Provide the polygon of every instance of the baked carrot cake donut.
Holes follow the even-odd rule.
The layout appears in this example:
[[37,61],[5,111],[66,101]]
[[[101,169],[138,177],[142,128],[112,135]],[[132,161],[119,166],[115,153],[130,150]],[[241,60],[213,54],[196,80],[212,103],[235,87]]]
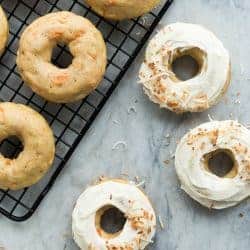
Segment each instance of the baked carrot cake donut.
[[[63,103],[72,102],[83,98],[96,88],[101,80],[105,71],[106,63],[106,47],[102,36],[92,23],[85,18],[66,11],[51,13],[39,18],[26,28],[20,39],[20,43],[17,55],[17,65],[20,73],[23,79],[32,89],[32,90],[46,99],[53,102]],[[67,44],[73,57],[72,63],[66,68],[59,68],[51,63],[51,58],[53,49],[58,43],[63,44]]]
[[0,189],[8,189],[15,190],[30,186],[40,180],[47,171],[53,162],[55,150],[53,135],[51,130],[44,118],[37,112],[25,105],[6,102],[0,103],[0,142],[11,136],[15,136],[19,138],[23,145],[23,151],[14,159],[7,158],[0,154]]
[[0,55],[2,54],[4,50],[7,43],[8,38],[9,34],[9,27],[7,19],[5,14],[1,6],[0,7],[0,28],[1,26],[0,33]]
[[[74,209],[72,217],[72,223],[73,237],[81,250],[97,250],[101,249],[105,250],[118,249],[127,249],[136,250],[143,249],[151,242],[156,230],[156,219],[154,211],[150,202],[143,192],[133,184],[122,180],[112,179],[87,188],[79,198]],[[124,224],[121,230],[114,233],[106,232],[102,226],[102,220],[106,212],[111,209],[114,209],[123,214]]]
[[[230,81],[230,58],[228,52],[224,47],[220,40],[211,32],[200,25],[184,23],[175,23],[164,27],[150,42],[146,50],[145,59],[140,70],[139,77],[145,92],[153,102],[158,104],[162,107],[178,113],[187,112],[201,112],[216,104],[227,89]],[[183,56],[190,56],[197,62],[199,69],[197,74],[192,79],[181,81],[173,71],[172,66],[174,61]]]
[[180,180],[182,189],[194,199],[203,205],[210,208],[221,209],[235,205],[250,195],[250,131],[236,121],[226,120],[228,121],[216,121],[205,123],[195,128],[186,134],[181,140],[177,147],[175,158],[175,167]]
[[161,0],[97,0],[99,1],[93,0],[85,0],[86,3],[90,5],[92,9],[100,15],[108,19],[117,20],[129,19],[131,18],[138,17],[148,12],[158,5],[160,1]]

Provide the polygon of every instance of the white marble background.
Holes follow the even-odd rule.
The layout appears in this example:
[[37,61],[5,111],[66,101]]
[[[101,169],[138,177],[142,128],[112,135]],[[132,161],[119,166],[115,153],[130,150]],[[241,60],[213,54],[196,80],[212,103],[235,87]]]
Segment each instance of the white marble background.
[[[138,70],[143,57],[143,51],[125,76],[123,80],[71,158],[52,189],[32,218],[23,223],[12,222],[4,217],[0,216],[0,246],[7,250],[73,250],[77,248],[71,238],[71,212],[76,199],[88,184],[102,175],[115,177],[127,172],[131,180],[136,176],[146,181],[146,191],[153,203],[165,226],[164,231],[158,226],[155,242],[149,249],[166,250],[209,250],[242,250],[249,249],[250,243],[250,199],[237,207],[220,211],[209,211],[200,206],[181,191],[175,174],[172,156],[176,146],[176,141],[189,129],[208,120],[208,114],[217,119],[227,119],[231,117],[237,119],[244,124],[250,122],[249,110],[250,86],[250,41],[249,37],[250,25],[250,0],[176,0],[163,20],[162,24],[178,21],[200,23],[215,32],[229,50],[232,58],[232,84],[225,98],[215,107],[204,113],[177,116],[167,111],[161,110],[147,99],[136,82]],[[112,150],[112,146],[119,140],[126,141],[128,148]],[[135,107],[136,113],[127,113],[129,107]],[[171,135],[169,147],[168,141],[164,136],[169,133]],[[167,166],[164,160],[171,160]],[[243,217],[238,216],[243,213]]]

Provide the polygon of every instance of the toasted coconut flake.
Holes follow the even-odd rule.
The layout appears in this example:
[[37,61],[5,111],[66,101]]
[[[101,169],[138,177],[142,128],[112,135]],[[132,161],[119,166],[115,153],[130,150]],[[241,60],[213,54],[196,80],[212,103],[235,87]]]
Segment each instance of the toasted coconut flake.
[[163,163],[165,163],[167,166],[170,162],[170,160],[166,159],[168,160],[164,160]]
[[167,72],[163,72],[165,73],[158,74],[148,78],[149,79],[142,79],[144,80],[141,79],[137,82],[141,83],[144,83],[157,79],[157,78],[165,76],[165,77],[169,77],[171,75]]
[[140,238],[140,240],[150,243],[152,243],[153,245],[154,241],[152,240],[147,240],[143,238]]

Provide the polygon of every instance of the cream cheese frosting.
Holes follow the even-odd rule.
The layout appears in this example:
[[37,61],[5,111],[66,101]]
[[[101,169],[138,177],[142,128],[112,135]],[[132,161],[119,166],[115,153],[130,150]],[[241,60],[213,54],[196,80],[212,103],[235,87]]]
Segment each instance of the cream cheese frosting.
[[[210,208],[221,209],[235,205],[250,195],[250,131],[236,121],[229,120],[225,121],[214,121],[202,124],[189,132],[183,137],[177,147],[175,158],[175,167],[180,180],[182,189],[195,200],[205,206]],[[204,156],[216,150],[225,150],[230,151],[234,160],[235,173],[231,176],[220,177],[207,170],[205,163]]]
[[[108,180],[87,188],[79,198],[74,209],[72,216],[72,225],[73,237],[75,241],[81,249],[86,250],[134,250],[144,249],[152,240],[155,233],[156,219],[154,211],[151,204],[148,199],[141,190],[137,188],[134,184],[115,180]],[[97,210],[108,205],[115,207],[125,214],[126,221],[122,230],[116,237],[108,239],[103,237],[99,234],[95,223]]]
[[[221,41],[210,31],[199,25],[186,23],[174,23],[166,26],[156,34],[150,42],[146,50],[145,59],[142,65],[139,73],[140,83],[142,83],[145,92],[153,102],[158,104],[162,107],[178,113],[187,112],[199,112],[204,110],[217,103],[221,96],[225,92],[230,81],[230,59],[228,51],[224,47]],[[190,79],[185,81],[178,79],[172,69],[172,64],[175,59],[184,55],[190,55],[199,63],[199,71],[197,75]]]

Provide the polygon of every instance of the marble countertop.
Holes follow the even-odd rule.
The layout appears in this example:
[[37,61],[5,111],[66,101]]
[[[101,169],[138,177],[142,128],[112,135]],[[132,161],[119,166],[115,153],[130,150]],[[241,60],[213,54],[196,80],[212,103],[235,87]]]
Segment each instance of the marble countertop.
[[[53,187],[37,211],[28,221],[21,223],[16,223],[0,216],[0,249],[13,250],[42,250],[46,249],[61,250],[73,250],[78,249],[71,238],[71,215],[74,204],[77,198],[87,185],[100,176],[118,177],[126,173],[132,181],[137,175],[140,180],[145,180],[145,190],[155,207],[157,214],[161,216],[165,229],[158,228],[155,243],[147,249],[168,250],[178,249],[183,250],[211,250],[242,250],[249,249],[250,241],[250,199],[241,203],[239,206],[221,211],[210,211],[202,207],[188,197],[181,189],[175,173],[172,156],[176,147],[176,143],[185,132],[197,125],[208,120],[208,113],[212,118],[220,120],[230,118],[237,119],[244,124],[248,124],[250,120],[248,113],[248,105],[250,97],[250,50],[248,33],[250,29],[250,2],[246,0],[175,0],[160,25],[178,21],[197,23],[201,24],[214,31],[231,53],[232,65],[232,83],[226,95],[219,104],[206,112],[198,114],[189,114],[178,116],[165,110],[159,109],[157,105],[151,103],[137,83],[137,75],[144,51],[141,52],[86,135],[69,161]],[[120,148],[112,150],[113,145],[119,140],[126,141],[127,149]],[[171,134],[170,144],[163,135]],[[127,113],[130,107],[135,107],[136,112]],[[164,164],[165,160],[169,160],[169,164]]]

